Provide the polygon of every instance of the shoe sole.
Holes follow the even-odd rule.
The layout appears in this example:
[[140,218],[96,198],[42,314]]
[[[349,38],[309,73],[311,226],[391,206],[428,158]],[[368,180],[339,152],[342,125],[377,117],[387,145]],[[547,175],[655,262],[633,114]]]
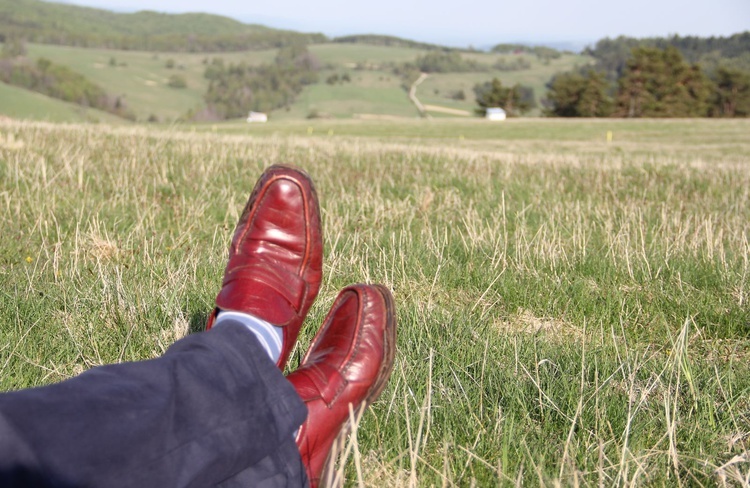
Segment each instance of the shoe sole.
[[[384,355],[382,364],[375,382],[368,392],[364,400],[351,410],[356,413],[361,409],[365,409],[378,399],[388,382],[393,368],[396,350],[396,313],[394,300],[390,291],[382,285],[370,285],[376,289],[384,299],[386,312],[386,324],[384,334]],[[331,450],[324,464],[320,479],[321,483],[319,486],[333,486],[334,476],[334,466],[345,445],[345,440],[351,433],[354,427],[351,415],[341,428],[334,442]],[[339,480],[341,486],[344,480]]]

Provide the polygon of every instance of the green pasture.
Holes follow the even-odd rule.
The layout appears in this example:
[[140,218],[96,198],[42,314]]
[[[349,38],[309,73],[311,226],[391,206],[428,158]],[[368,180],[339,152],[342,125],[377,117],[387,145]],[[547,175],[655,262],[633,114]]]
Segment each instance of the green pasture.
[[[478,150],[495,151],[515,150],[521,143],[526,151],[554,153],[583,152],[627,155],[633,153],[676,155],[689,159],[700,158],[707,153],[712,153],[714,157],[742,158],[748,155],[750,140],[745,136],[748,125],[746,120],[692,119],[584,119],[516,118],[494,123],[481,118],[469,118],[430,120],[415,117],[389,120],[298,120],[270,121],[265,124],[249,124],[243,121],[185,126],[188,130],[201,132],[208,131],[230,134],[256,136],[304,136],[313,139],[330,137],[329,134],[389,142],[396,141],[421,145],[437,144],[453,147],[470,147]],[[607,141],[607,132],[611,132],[612,142]]]
[[[354,82],[350,83],[331,85],[320,83],[305,88],[292,106],[289,112],[283,110],[275,111],[272,116],[279,120],[305,118],[314,113],[321,117],[328,117],[349,118],[363,114],[388,115],[406,117],[418,117],[419,113],[413,105],[409,102],[407,93],[395,83],[389,83],[385,82],[377,84],[372,83],[368,86],[361,86],[358,82],[367,76],[353,75]],[[391,75],[390,80],[396,80]]]
[[55,122],[94,122],[123,123],[124,121],[113,115],[93,109],[83,107],[48,97],[44,95],[13,86],[0,82],[0,116],[23,119],[40,120]]
[[322,62],[337,66],[353,68],[359,63],[366,66],[378,66],[384,63],[398,63],[411,61],[424,52],[417,49],[403,47],[381,46],[376,46],[364,44],[327,43],[309,46],[309,50],[319,58]]
[[[531,62],[531,68],[517,71],[496,71],[472,73],[442,73],[432,74],[419,86],[418,97],[422,103],[462,109],[472,111],[476,108],[476,104],[473,89],[475,85],[489,81],[495,77],[501,80],[505,86],[511,86],[515,84],[527,85],[533,88],[538,105],[547,91],[546,85],[555,74],[566,71],[572,70],[591,63],[591,58],[587,56],[568,54],[563,54],[560,58],[544,63],[534,56],[522,55]],[[463,56],[491,65],[501,59],[511,60],[516,56],[487,53],[472,53]],[[465,101],[453,101],[450,96],[461,89],[466,97]],[[539,107],[531,114],[540,114]]]
[[325,245],[324,282],[288,368],[294,369],[340,288],[351,282],[381,282],[393,290],[398,308],[398,352],[392,378],[381,397],[364,416],[340,473],[352,486],[743,486],[750,475],[750,142],[747,120],[513,120],[496,125],[479,120],[324,120],[158,127],[0,121],[0,375],[0,388],[7,390],[54,383],[100,364],[154,358],[186,333],[201,333],[219,287],[233,229],[252,186],[265,166],[282,161],[303,167],[314,177],[321,200]]
[[[159,53],[80,48],[48,45],[29,45],[29,55],[34,58],[44,57],[69,67],[101,86],[111,95],[124,97],[127,104],[136,114],[139,120],[145,121],[152,113],[166,123],[182,116],[189,110],[201,106],[209,83],[203,76],[206,66],[202,61],[220,57],[227,62],[244,62],[252,64],[271,62],[275,55],[275,50],[238,53],[201,54],[187,53]],[[167,86],[171,75],[185,76],[187,88],[177,89]],[[174,68],[168,69],[166,65],[168,60],[174,61]],[[114,66],[110,65],[111,60],[116,61]]]

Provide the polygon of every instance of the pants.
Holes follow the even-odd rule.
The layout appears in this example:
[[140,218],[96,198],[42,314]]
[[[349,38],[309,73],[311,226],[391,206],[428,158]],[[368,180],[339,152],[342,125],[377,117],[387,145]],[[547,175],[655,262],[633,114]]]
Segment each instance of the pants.
[[304,486],[308,482],[293,435],[307,415],[306,408],[294,389],[268,357],[253,334],[234,324],[226,324],[209,331],[189,336],[175,343],[162,357],[146,361],[97,367],[62,383],[38,388],[0,394],[0,486],[101,487],[177,487],[240,486],[263,487]]

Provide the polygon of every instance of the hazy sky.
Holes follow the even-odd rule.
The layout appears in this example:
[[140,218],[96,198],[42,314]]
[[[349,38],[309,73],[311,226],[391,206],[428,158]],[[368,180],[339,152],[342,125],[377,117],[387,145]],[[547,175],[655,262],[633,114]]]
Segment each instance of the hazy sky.
[[274,27],[324,33],[332,36],[360,33],[390,34],[423,41],[463,46],[472,44],[478,47],[512,41],[540,42],[561,41],[586,42],[609,36],[626,35],[638,37],[675,35],[728,35],[750,29],[750,0],[491,0],[367,0],[286,0],[243,2],[232,0],[67,0],[67,2],[122,11],[147,9],[168,12],[207,12],[225,15],[250,23],[260,23]]

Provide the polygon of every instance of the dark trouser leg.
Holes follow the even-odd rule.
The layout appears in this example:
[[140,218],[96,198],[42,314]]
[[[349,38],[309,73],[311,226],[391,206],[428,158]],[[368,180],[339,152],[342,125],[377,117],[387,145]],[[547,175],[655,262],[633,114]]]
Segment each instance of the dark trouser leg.
[[98,367],[61,383],[40,388],[0,394],[0,486],[12,486],[19,480],[31,480],[30,486],[202,487],[218,485],[231,486],[240,482],[254,484],[253,479],[268,486],[299,486],[305,483],[304,469],[294,443],[294,433],[306,416],[306,409],[291,385],[271,361],[252,334],[238,326],[228,324],[206,332],[192,335],[177,342],[160,358],[147,361]]

